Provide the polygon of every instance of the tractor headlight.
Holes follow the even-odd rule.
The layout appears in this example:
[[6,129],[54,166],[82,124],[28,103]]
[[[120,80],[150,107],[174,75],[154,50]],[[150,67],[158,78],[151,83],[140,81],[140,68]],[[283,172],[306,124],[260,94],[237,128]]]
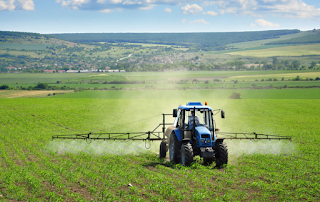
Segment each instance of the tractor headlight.
[[201,143],[204,143],[204,139],[201,139]]
[[210,139],[209,138],[206,142],[206,143],[210,143]]

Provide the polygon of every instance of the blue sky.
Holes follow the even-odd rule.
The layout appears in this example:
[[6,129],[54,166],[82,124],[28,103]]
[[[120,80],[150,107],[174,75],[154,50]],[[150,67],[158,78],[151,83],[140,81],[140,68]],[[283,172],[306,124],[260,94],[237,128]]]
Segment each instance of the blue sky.
[[0,30],[5,31],[21,31],[43,33],[81,33],[152,32],[218,32],[241,31],[252,31],[282,29],[299,29],[301,30],[320,29],[320,0],[213,0],[209,1],[203,0],[0,0]]

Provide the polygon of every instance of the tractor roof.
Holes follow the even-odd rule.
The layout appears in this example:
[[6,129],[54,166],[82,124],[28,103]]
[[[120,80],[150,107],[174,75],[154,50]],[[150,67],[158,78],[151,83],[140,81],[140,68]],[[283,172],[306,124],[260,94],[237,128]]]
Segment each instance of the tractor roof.
[[182,109],[189,110],[194,108],[199,109],[207,109],[212,110],[212,108],[205,105],[205,106],[200,103],[202,102],[191,102],[187,103],[187,105],[181,105],[177,108]]

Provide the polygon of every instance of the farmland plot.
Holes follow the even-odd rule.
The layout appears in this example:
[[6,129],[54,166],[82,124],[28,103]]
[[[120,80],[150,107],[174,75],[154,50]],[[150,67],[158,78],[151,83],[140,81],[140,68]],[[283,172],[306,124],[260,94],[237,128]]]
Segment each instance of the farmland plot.
[[[255,143],[229,142],[230,163],[222,169],[214,169],[215,164],[204,166],[199,158],[189,167],[171,164],[165,160],[160,160],[154,150],[158,148],[155,142],[150,150],[145,150],[143,143],[94,142],[90,144],[73,141],[51,141],[51,135],[99,131],[121,132],[150,130],[161,121],[161,113],[170,113],[173,108],[185,103],[188,99],[74,99],[70,98],[58,99],[30,99],[18,98],[14,99],[0,99],[1,105],[0,129],[2,138],[0,142],[0,194],[4,200],[57,201],[61,200],[78,201],[166,201],[230,201],[265,200],[288,201],[306,200],[315,201],[320,199],[319,190],[320,172],[319,167],[320,127],[318,123],[320,100],[206,100],[214,108],[225,108],[228,117],[224,120],[217,118],[218,126],[222,131],[262,132],[272,134],[289,135],[293,137],[293,143],[268,142],[264,144],[277,152],[254,148]],[[201,102],[204,97],[198,97]]]

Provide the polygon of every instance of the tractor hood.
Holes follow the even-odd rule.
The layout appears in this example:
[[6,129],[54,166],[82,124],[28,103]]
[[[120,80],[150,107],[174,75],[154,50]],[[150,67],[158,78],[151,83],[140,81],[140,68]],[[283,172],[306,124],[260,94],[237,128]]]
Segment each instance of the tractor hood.
[[195,127],[196,131],[196,133],[200,135],[200,136],[204,134],[212,135],[211,134],[210,132],[205,126],[201,125],[202,126],[197,126]]

